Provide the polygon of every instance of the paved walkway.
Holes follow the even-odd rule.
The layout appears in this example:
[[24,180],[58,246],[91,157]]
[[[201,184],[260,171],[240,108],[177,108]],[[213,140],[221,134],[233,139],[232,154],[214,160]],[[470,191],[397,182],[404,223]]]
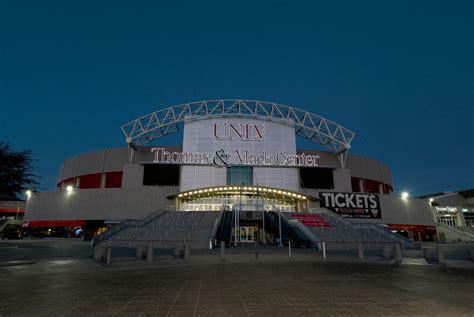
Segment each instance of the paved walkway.
[[234,251],[223,264],[217,257],[195,254],[189,263],[163,255],[151,264],[143,260],[114,261],[110,267],[83,256],[60,258],[59,255],[69,254],[65,250],[48,259],[36,253],[36,264],[0,267],[0,278],[3,286],[0,290],[0,316],[348,316],[474,316],[474,303],[472,299],[474,280],[474,271],[453,269],[424,264],[393,266],[388,263],[362,263],[350,257],[345,260],[353,263],[335,262],[324,262],[313,257],[309,260],[307,251],[296,251],[293,259],[289,260],[285,252],[274,254],[262,252],[257,260],[251,258],[253,254],[240,250]]

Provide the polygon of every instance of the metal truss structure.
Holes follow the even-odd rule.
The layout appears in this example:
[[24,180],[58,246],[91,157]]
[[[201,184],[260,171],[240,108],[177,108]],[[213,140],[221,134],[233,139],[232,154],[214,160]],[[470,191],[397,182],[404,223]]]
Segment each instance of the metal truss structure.
[[125,124],[121,127],[127,142],[132,149],[142,146],[156,139],[179,131],[179,126],[181,122],[213,118],[231,117],[259,119],[277,122],[291,125],[295,127],[295,134],[319,144],[335,153],[338,157],[342,167],[345,166],[346,157],[355,133],[334,122],[309,112],[283,105],[261,101],[234,99],[221,99],[195,102],[174,106],[145,115]]

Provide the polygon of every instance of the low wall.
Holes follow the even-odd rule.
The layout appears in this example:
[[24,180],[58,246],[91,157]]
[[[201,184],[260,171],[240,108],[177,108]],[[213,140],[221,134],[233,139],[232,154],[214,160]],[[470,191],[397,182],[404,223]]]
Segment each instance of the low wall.
[[26,209],[25,221],[38,220],[81,220],[85,219],[98,220],[115,219],[119,220],[124,219],[141,219],[158,210],[171,205],[174,209],[174,200],[168,200],[165,196],[177,192],[178,188],[173,186],[165,187],[149,187],[134,189],[115,188],[105,189],[82,189],[69,192],[65,191],[47,192],[40,193],[32,196],[28,199]]

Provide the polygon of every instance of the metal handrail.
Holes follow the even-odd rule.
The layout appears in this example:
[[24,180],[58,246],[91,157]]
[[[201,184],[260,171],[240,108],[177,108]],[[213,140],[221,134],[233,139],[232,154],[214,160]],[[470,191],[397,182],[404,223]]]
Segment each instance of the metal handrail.
[[474,234],[471,230],[461,227],[456,227],[448,225],[444,223],[437,223],[436,226],[438,226],[446,228],[451,231],[456,233],[461,236],[467,237],[474,240]]
[[321,208],[317,209],[311,209],[309,212],[311,213],[322,214],[326,215],[336,221],[346,225],[346,229],[351,228],[354,232],[361,233],[361,230],[367,229],[369,230],[371,229],[391,240],[394,240],[400,243],[404,246],[407,246],[411,248],[415,247],[415,243],[412,241],[404,237],[395,235],[389,230],[379,225],[374,224],[370,223],[355,223],[350,221],[326,208]]
[[98,235],[91,240],[91,246],[93,247],[112,236],[113,236],[126,229],[132,227],[141,227],[146,225],[146,224],[160,216],[167,211],[162,209],[158,211],[151,214],[143,219],[128,219]]

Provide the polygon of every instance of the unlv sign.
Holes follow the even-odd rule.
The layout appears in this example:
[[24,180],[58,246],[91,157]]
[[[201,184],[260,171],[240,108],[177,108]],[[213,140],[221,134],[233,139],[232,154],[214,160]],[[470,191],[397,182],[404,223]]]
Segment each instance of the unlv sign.
[[378,195],[373,194],[357,193],[322,192],[319,193],[321,207],[325,207],[339,214],[344,217],[355,218],[370,218],[381,219],[381,215],[380,204]]
[[259,125],[257,124],[235,124],[229,123],[221,124],[216,123],[212,124],[213,130],[213,136],[215,140],[231,140],[254,141],[258,141],[263,139],[267,131],[268,125],[264,124]]

